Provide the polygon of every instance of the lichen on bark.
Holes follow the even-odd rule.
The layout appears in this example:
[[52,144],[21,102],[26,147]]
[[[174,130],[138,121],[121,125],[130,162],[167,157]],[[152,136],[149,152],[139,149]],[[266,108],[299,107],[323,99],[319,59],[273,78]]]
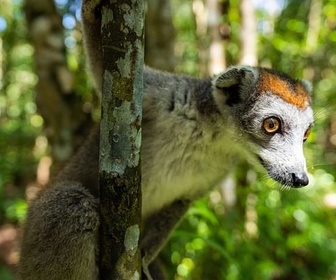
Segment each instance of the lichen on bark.
[[139,279],[141,274],[141,260],[139,242],[141,223],[141,168],[140,163],[142,100],[143,80],[142,74],[143,68],[143,38],[144,4],[142,0],[129,0],[122,3],[111,1],[102,7],[102,45],[104,73],[103,78],[102,110],[100,155],[100,199],[101,221],[100,244],[100,269],[101,279]]

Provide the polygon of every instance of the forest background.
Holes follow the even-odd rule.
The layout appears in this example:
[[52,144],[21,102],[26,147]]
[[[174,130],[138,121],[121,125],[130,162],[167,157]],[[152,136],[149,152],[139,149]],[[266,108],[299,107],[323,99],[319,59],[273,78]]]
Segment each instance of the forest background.
[[[336,0],[274,0],[270,1],[254,0],[147,0],[145,62],[149,65],[160,69],[202,77],[212,75],[227,67],[238,63],[271,67],[285,72],[294,77],[308,79],[313,85],[313,96],[316,122],[312,133],[305,145],[310,181],[309,186],[298,190],[282,189],[253,168],[248,162],[242,162],[221,185],[205,198],[196,202],[172,237],[161,256],[169,271],[171,279],[336,279],[336,184],[335,179],[336,147],[336,94]],[[99,119],[100,109],[85,62],[80,23],[79,1],[73,0],[0,0],[0,234],[0,279],[12,279],[18,257],[17,250],[28,201],[36,194],[73,154],[92,127]]]

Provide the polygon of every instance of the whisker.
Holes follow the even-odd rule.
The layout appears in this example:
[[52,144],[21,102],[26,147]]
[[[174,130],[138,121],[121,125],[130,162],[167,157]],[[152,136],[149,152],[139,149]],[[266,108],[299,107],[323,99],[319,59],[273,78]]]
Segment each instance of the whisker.
[[335,162],[331,162],[329,163],[319,163],[307,166],[308,171],[311,171],[319,167],[335,166],[336,164]]
[[324,118],[324,116],[327,110],[328,111],[332,109],[330,108],[323,107],[323,108],[320,107],[319,109],[315,109],[313,113],[315,120],[318,120],[322,118],[323,116]]

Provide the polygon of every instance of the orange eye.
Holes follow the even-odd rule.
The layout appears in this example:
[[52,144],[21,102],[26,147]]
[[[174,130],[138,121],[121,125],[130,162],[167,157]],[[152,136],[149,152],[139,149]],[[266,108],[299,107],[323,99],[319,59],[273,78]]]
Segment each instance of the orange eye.
[[311,128],[308,128],[305,133],[303,139],[304,142],[307,140],[311,132]]
[[266,133],[270,134],[274,134],[279,131],[281,126],[280,121],[278,118],[274,117],[268,117],[270,118],[266,118],[263,122],[263,128]]

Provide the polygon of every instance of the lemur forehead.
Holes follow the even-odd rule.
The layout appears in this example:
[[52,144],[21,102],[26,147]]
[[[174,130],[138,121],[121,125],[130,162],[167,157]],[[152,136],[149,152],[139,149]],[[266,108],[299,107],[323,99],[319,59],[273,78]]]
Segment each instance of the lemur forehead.
[[262,93],[270,92],[278,96],[288,103],[292,104],[300,109],[306,108],[310,103],[310,96],[309,94],[301,82],[293,80],[288,77],[284,75],[271,72],[264,69],[260,69],[260,73],[258,85],[259,92]]

